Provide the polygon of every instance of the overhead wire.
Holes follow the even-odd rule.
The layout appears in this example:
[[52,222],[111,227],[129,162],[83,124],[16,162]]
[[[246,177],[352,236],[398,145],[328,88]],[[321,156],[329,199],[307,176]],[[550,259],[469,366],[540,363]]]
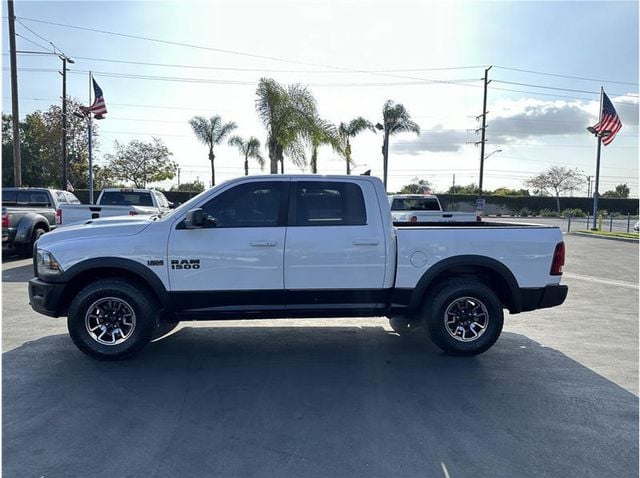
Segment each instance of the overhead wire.
[[608,80],[592,78],[578,76],[558,74],[537,71],[496,65],[493,65],[494,68],[528,73],[533,74],[556,77],[564,78],[569,79],[576,79],[580,80],[597,82],[610,83],[621,84],[626,85],[639,86],[638,83],[618,81],[616,80]]

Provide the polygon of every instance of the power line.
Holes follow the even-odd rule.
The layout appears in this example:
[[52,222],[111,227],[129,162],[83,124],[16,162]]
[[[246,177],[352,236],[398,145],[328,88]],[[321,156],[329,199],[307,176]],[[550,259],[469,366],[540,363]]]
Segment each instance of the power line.
[[147,41],[163,44],[192,48],[220,53],[260,59],[307,66],[311,66],[354,73],[363,73],[391,77],[395,77],[437,83],[447,83],[449,81],[433,80],[403,76],[381,72],[373,73],[366,70],[361,70],[330,65],[317,64],[313,63],[255,54],[192,44],[184,42],[171,41],[137,35],[128,34],[72,25],[22,17],[21,20],[87,31],[110,35]]
[[[573,92],[580,93],[599,95],[601,93],[587,90],[582,90],[572,89],[557,87],[547,86],[532,84],[528,83],[514,82],[502,80],[496,80],[492,80],[497,83],[507,84],[511,85],[531,87],[547,89],[552,90]],[[609,93],[612,95],[621,96],[625,95],[621,93]]]
[[[472,69],[477,69],[482,66],[467,66],[447,67],[425,68],[399,69],[363,69],[356,72],[352,71],[330,70],[275,69],[255,68],[225,67],[217,67],[205,65],[193,65],[147,62],[126,60],[108,59],[73,55],[73,59],[100,62],[127,64],[142,66],[151,66],[172,68],[193,69],[199,69],[219,71],[234,71],[253,72],[276,73],[298,73],[331,74],[376,73],[397,73],[419,71],[442,71]],[[6,53],[2,56],[9,56]]]
[[[106,72],[102,71],[91,71],[92,74],[104,77],[161,81],[195,83],[249,86],[255,86],[258,81],[227,80],[202,78],[148,75]],[[312,87],[366,87],[389,86],[405,86],[434,85],[445,83],[449,85],[462,86],[474,86],[467,83],[480,80],[473,79],[431,80],[426,79],[410,82],[388,82],[366,83],[351,82],[343,83],[308,83],[307,86]],[[48,73],[58,71],[54,69],[36,68],[22,68],[19,70],[24,71],[40,73]],[[90,70],[84,70],[70,69],[69,72],[73,74],[80,75],[88,74]],[[6,67],[2,69],[7,71]]]
[[541,75],[549,76],[572,79],[576,79],[588,81],[610,83],[620,84],[627,85],[638,86],[638,83],[617,81],[615,80],[609,80],[590,78],[577,76],[557,74],[516,68],[510,67],[498,66],[494,66],[497,68],[506,70],[522,72]]
[[[28,38],[24,36],[19,34],[16,31],[15,36],[19,37],[24,40],[44,50],[45,50],[45,52],[53,53],[52,51],[48,50],[48,48],[43,46],[36,42],[31,40]],[[3,68],[3,70],[8,70],[7,68]]]

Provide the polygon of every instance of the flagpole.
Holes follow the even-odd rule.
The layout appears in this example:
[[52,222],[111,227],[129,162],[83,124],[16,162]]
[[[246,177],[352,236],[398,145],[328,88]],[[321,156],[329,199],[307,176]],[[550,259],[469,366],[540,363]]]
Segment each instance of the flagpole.
[[[597,230],[598,205],[599,189],[599,171],[600,167],[601,145],[601,133],[596,134],[597,140],[597,152],[596,169],[595,182],[593,196],[593,223],[592,230]],[[599,124],[602,120],[603,96],[603,87],[601,86],[600,106],[599,115]]]
[[[93,182],[92,161],[92,115],[89,111],[87,115],[88,135],[88,142],[89,164],[89,204],[94,204],[94,186]],[[89,72],[89,105],[91,105],[91,98],[92,76],[91,72]]]

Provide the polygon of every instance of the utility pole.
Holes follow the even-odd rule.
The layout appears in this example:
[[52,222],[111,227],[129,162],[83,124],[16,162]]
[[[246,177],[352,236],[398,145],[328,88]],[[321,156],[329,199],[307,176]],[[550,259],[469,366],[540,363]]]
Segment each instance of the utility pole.
[[17,73],[16,49],[15,38],[15,18],[13,0],[8,0],[8,16],[9,30],[10,52],[11,83],[12,103],[13,146],[13,152],[14,186],[18,187],[22,186],[21,169],[20,134],[19,127],[19,111],[18,96]]
[[66,87],[67,57],[61,56],[63,65],[62,72],[62,119],[62,157],[63,173],[62,190],[67,190],[68,181],[67,166],[67,128]]
[[591,193],[591,176],[587,176],[587,197],[590,197]]
[[181,170],[179,166],[177,169],[177,184],[179,190],[180,184],[180,176]]
[[453,180],[452,189],[452,193],[455,194],[455,174],[453,174]]
[[481,198],[482,196],[483,178],[483,172],[485,148],[486,136],[486,127],[487,105],[487,95],[488,85],[490,82],[488,79],[488,73],[492,66],[485,69],[484,83],[483,106],[483,112],[480,116],[482,117],[481,135],[480,148],[480,170],[478,190],[478,197]]

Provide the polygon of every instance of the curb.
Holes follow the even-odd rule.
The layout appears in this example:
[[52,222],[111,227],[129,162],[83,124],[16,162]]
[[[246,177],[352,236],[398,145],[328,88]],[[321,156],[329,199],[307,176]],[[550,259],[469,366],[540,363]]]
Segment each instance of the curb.
[[628,238],[609,236],[604,236],[582,232],[576,231],[578,232],[572,232],[568,233],[568,234],[599,239],[612,240],[623,242],[635,243],[639,243],[639,239]]

